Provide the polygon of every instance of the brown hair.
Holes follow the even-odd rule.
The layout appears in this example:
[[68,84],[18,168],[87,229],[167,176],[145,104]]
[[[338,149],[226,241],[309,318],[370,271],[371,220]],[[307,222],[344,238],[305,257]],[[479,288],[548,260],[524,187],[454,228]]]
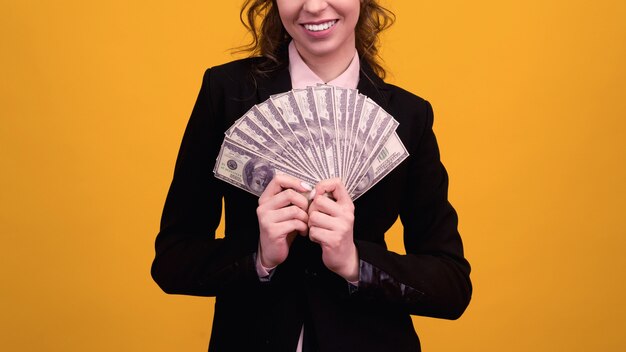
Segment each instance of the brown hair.
[[[291,38],[282,24],[275,0],[245,0],[240,12],[241,21],[251,34],[252,38],[250,43],[241,47],[236,51],[247,52],[252,56],[261,56],[269,59],[256,66],[256,73],[264,75],[277,69],[285,63],[280,61],[280,52],[289,42]],[[379,33],[391,26],[395,20],[395,15],[390,11],[379,4],[377,0],[361,0],[360,16],[355,29],[356,47],[359,56],[369,64],[373,70],[379,77],[384,78],[386,73],[381,64],[378,50],[380,44]]]

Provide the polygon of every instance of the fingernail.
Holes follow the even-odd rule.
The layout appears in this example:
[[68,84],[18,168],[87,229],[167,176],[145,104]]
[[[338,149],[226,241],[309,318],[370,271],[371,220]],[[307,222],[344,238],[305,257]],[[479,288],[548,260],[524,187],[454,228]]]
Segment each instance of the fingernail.
[[315,197],[316,193],[316,189],[313,188],[310,193],[308,197],[308,200],[313,200]]
[[302,187],[306,189],[305,190],[309,191],[313,190],[313,186],[306,182],[302,181],[301,184]]

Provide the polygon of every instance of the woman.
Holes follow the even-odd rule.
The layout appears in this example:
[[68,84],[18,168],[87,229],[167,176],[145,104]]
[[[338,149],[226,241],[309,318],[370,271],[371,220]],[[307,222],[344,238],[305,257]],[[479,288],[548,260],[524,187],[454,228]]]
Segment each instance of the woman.
[[[241,11],[254,38],[250,52],[261,55],[208,69],[183,139],[156,243],[156,254],[151,275],[166,293],[217,297],[209,351],[419,351],[420,345],[409,315],[456,319],[463,313],[471,298],[470,266],[464,258],[455,212],[447,200],[447,174],[439,159],[437,144],[432,130],[433,116],[430,103],[401,89],[383,82],[384,72],[376,60],[378,33],[390,24],[393,16],[374,0],[246,0]],[[399,121],[398,134],[411,156],[353,203],[340,179],[328,179],[312,187],[292,177],[276,175],[259,198],[214,178],[211,172],[226,129],[253,106],[275,94],[324,82],[346,88],[358,88]],[[400,215],[403,225],[406,256],[387,251],[383,235]],[[214,238],[222,210],[222,198],[225,205],[226,231],[224,239]]]

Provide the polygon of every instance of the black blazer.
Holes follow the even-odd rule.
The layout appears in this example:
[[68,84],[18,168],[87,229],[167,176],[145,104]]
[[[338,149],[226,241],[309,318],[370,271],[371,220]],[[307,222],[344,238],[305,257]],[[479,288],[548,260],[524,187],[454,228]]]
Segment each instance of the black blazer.
[[[361,263],[359,289],[354,293],[345,280],[325,268],[321,260],[321,248],[304,237],[297,236],[287,260],[277,268],[270,282],[261,282],[256,274],[254,257],[258,244],[257,197],[215,178],[212,171],[226,129],[255,104],[268,99],[270,95],[290,90],[291,84],[288,68],[284,67],[265,78],[251,76],[251,65],[261,59],[244,59],[206,70],[200,92],[184,135],[156,242],[156,254],[152,268],[152,277],[166,293],[216,297],[215,313],[209,351],[295,351],[301,327],[304,322],[306,339],[320,351],[420,351],[420,345],[409,314],[452,319],[459,318],[471,298],[470,266],[464,258],[461,239],[457,230],[457,214],[447,200],[448,177],[440,159],[437,143],[432,129],[433,113],[428,102],[397,87],[385,83],[362,61],[358,90],[371,98],[399,121],[398,134],[410,153],[410,157],[355,202],[354,237]],[[399,255],[386,249],[384,234],[400,215],[403,224],[406,255]],[[222,198],[225,205],[225,239],[215,239],[222,209]]]

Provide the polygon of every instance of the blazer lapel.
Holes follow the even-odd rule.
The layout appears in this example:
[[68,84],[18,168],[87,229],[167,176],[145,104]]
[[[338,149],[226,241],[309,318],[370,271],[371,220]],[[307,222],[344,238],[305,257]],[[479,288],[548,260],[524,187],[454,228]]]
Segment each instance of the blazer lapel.
[[361,60],[361,67],[359,81],[357,88],[361,94],[364,94],[374,101],[384,109],[387,108],[389,101],[389,90],[386,83],[381,78],[377,76],[371,68],[365,61]]
[[257,77],[257,96],[258,102],[262,102],[268,99],[271,95],[288,91],[292,89],[291,80],[289,72],[288,65],[284,65],[281,68],[265,77]]

